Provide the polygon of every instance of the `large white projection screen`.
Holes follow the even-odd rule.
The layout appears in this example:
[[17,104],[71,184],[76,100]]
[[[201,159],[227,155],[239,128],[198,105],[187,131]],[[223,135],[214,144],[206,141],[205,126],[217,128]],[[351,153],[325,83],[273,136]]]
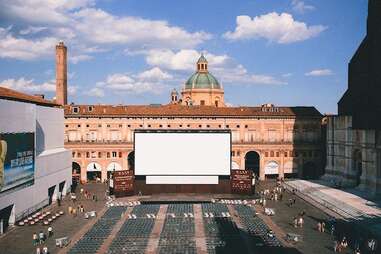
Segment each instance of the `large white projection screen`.
[[177,176],[182,175],[187,176],[204,175],[214,176],[223,175],[230,175],[230,160],[231,140],[229,132],[220,133],[214,132],[207,133],[197,132],[135,132],[135,175],[159,176],[160,175],[173,175]]

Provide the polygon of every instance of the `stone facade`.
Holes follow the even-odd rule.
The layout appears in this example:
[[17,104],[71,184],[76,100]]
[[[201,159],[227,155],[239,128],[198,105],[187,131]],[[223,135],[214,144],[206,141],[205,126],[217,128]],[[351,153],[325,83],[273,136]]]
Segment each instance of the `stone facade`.
[[328,117],[327,132],[327,160],[326,173],[323,178],[334,182],[341,187],[359,187],[359,189],[366,191],[373,195],[381,194],[381,131],[371,130],[361,130],[352,128],[352,116],[332,116]]
[[381,67],[380,63],[381,55],[381,48],[380,44],[381,40],[381,1],[377,0],[369,0],[369,10],[366,36],[355,53],[349,64],[349,71],[348,88],[341,99],[338,104],[338,109],[339,115],[328,117],[327,132],[327,158],[326,175],[322,178],[332,181],[344,187],[357,187],[372,195],[377,195],[381,194],[381,154],[380,146],[381,142],[380,138],[381,134],[381,105],[379,97],[381,86]]

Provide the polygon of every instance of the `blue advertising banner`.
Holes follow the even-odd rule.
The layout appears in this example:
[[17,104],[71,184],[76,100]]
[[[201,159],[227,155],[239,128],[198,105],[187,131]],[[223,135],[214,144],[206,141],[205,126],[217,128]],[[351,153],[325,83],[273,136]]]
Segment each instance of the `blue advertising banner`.
[[18,187],[23,187],[31,185],[34,183],[35,160],[34,137],[35,133],[0,133],[0,193]]

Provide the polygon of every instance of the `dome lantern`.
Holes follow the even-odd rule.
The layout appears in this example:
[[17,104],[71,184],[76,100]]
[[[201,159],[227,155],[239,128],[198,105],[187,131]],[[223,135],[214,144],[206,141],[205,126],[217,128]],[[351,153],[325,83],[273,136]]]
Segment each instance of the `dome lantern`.
[[208,63],[206,59],[203,54],[203,52],[197,62],[197,72],[202,72],[207,73],[208,71]]

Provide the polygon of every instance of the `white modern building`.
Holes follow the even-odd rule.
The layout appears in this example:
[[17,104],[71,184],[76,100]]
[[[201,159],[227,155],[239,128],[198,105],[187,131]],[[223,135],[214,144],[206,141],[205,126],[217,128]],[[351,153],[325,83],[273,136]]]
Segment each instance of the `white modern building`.
[[0,187],[0,233],[4,232],[8,226],[41,208],[50,204],[56,200],[59,195],[63,196],[70,191],[71,181],[71,169],[72,165],[71,152],[64,148],[64,111],[60,106],[37,96],[28,95],[5,88],[0,87]]

